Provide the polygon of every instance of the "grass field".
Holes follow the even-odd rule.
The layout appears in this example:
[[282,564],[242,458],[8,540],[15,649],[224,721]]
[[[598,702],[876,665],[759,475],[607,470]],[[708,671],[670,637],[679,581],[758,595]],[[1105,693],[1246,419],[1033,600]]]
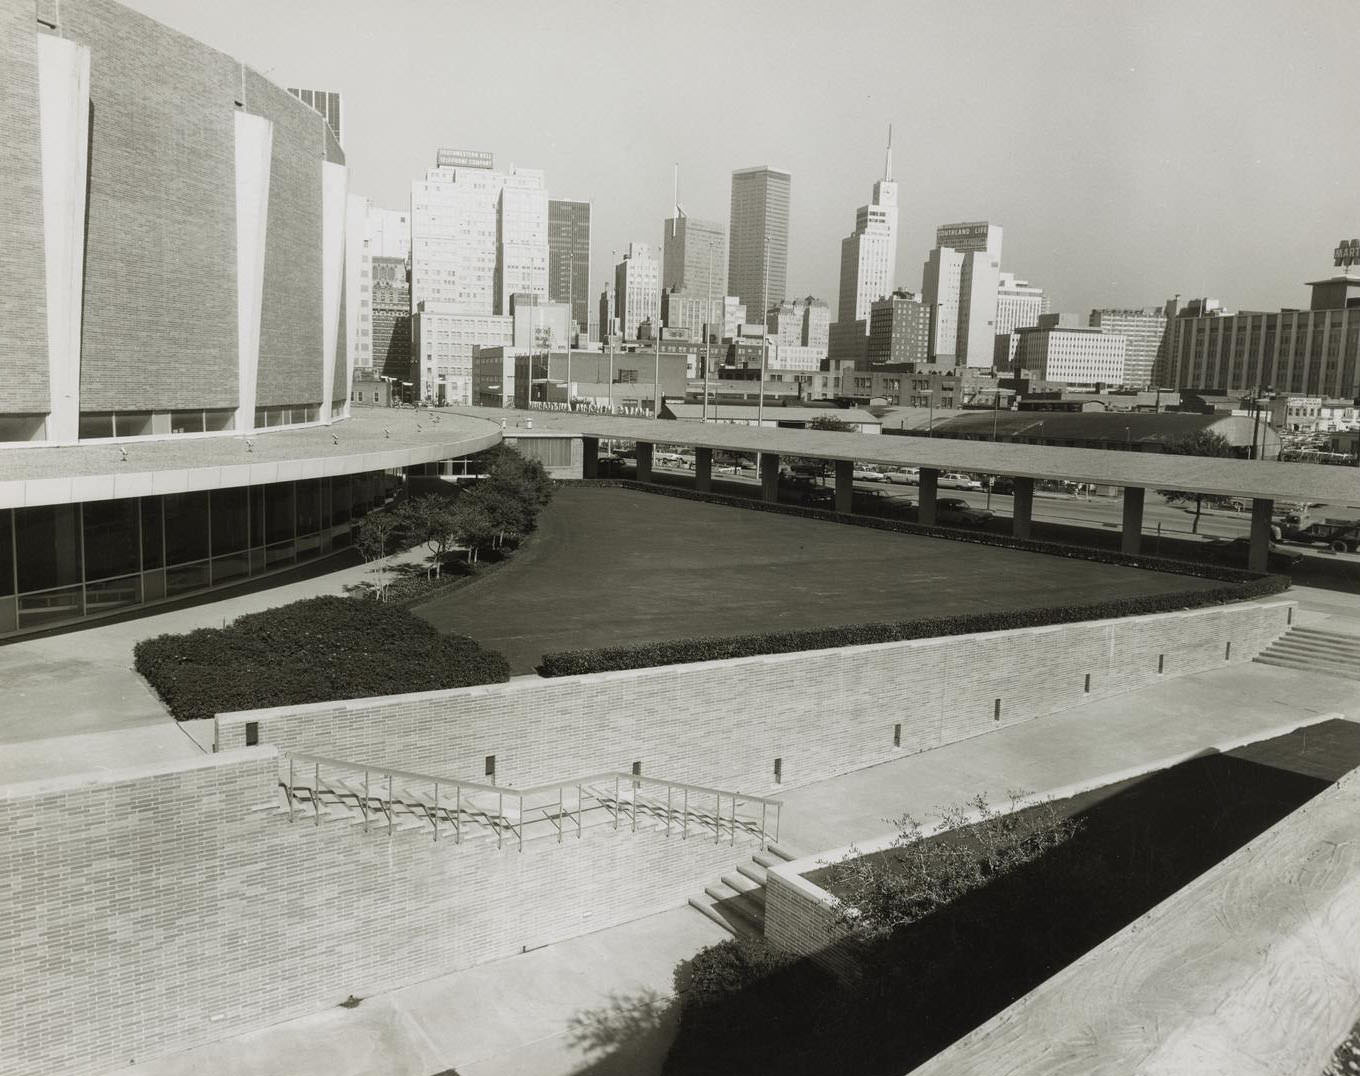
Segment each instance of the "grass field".
[[540,519],[539,531],[514,560],[492,576],[413,609],[442,631],[464,633],[505,654],[515,674],[531,672],[544,652],[636,642],[760,632],[1037,606],[1216,586],[1213,581],[953,541],[893,533],[619,489],[572,487],[562,489]]

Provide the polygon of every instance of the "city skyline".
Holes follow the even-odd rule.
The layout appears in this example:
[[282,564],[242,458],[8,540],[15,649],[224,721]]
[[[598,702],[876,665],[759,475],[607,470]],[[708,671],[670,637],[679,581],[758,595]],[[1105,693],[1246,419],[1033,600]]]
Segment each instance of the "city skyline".
[[[1008,270],[1043,284],[1058,309],[1154,306],[1173,294],[1216,296],[1231,308],[1271,308],[1304,302],[1304,281],[1318,274],[1317,251],[1356,231],[1354,201],[1345,180],[1360,166],[1360,148],[1336,138],[1360,82],[1347,51],[1360,26],[1360,9],[1339,3],[1319,3],[1306,25],[1286,5],[1039,5],[1036,9],[988,11],[980,33],[977,5],[909,8],[866,2],[842,26],[822,20],[815,36],[801,32],[798,5],[750,4],[721,15],[732,36],[754,35],[769,47],[741,59],[753,104],[781,120],[756,131],[722,124],[722,59],[703,39],[717,6],[700,2],[691,20],[673,26],[675,50],[693,53],[695,91],[679,102],[662,89],[637,88],[619,108],[616,139],[600,139],[599,117],[574,102],[605,97],[610,64],[582,65],[581,47],[625,57],[652,40],[646,6],[590,20],[591,4],[562,5],[529,31],[508,12],[466,12],[413,2],[385,24],[357,5],[297,0],[284,8],[248,0],[229,9],[189,0],[134,0],[132,7],[244,60],[280,84],[334,88],[343,93],[352,189],[386,208],[401,208],[438,146],[486,146],[501,160],[546,171],[551,196],[593,201],[592,292],[612,269],[608,253],[634,239],[660,245],[659,224],[670,212],[674,163],[685,180],[681,200],[693,215],[726,220],[730,172],[772,160],[792,171],[797,190],[791,218],[788,293],[835,298],[844,223],[881,167],[883,129],[894,122],[902,209],[895,284],[914,289],[938,223],[990,218],[1008,229]],[[973,74],[963,91],[942,99],[935,88],[952,78],[965,42]],[[393,110],[394,76],[412,80],[403,107]],[[543,89],[568,79],[576,88],[568,98]],[[508,68],[536,72],[531,80],[505,80]],[[404,32],[411,18],[422,19],[422,34]],[[806,79],[810,64],[827,76]]]

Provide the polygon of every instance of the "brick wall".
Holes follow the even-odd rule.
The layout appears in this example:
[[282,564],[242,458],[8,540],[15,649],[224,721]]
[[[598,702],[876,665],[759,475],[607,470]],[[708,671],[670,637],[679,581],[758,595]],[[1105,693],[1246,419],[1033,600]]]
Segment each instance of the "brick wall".
[[344,823],[311,824],[252,809],[273,801],[279,761],[267,747],[208,757],[188,764],[0,787],[0,1072],[19,1075],[100,1072],[336,1004],[352,993],[360,997],[679,905],[685,896],[750,854],[751,849],[605,828],[562,842],[530,843],[523,852],[432,841],[423,835],[367,835]]
[[765,939],[774,947],[784,952],[811,957],[822,967],[842,977],[853,977],[857,970],[857,941],[837,924],[834,909],[834,897],[802,876],[799,872],[816,869],[822,859],[829,861],[838,857],[824,856],[813,862],[798,859],[796,869],[789,863],[772,869],[766,874]]
[[[1178,675],[1224,666],[1224,643],[1232,641],[1231,662],[1246,662],[1286,629],[1291,602],[1244,604],[1141,617],[551,679],[524,676],[501,685],[218,715],[217,741],[221,750],[244,745],[246,721],[258,722],[261,743],[470,780],[481,780],[485,755],[496,755],[499,781],[526,787],[596,770],[625,769],[638,759],[650,775],[760,794],[774,792],[773,759],[782,758],[783,785],[799,785],[956,741]],[[896,724],[901,724],[901,747],[892,746]]]
[[262,306],[257,406],[319,402],[322,388],[322,168],[325,120],[286,92],[248,69],[245,73],[247,110],[274,121]]
[[91,143],[81,375],[81,410],[148,410],[234,406],[237,399],[234,154],[234,98],[239,84],[238,65],[230,58],[108,0],[66,0],[60,6],[62,30],[67,37],[90,48]]
[[0,414],[43,413],[49,411],[42,184],[38,113],[36,15],[33,3],[16,0],[0,4],[0,148],[0,190],[5,191],[8,211],[0,215],[0,384],[4,385]]

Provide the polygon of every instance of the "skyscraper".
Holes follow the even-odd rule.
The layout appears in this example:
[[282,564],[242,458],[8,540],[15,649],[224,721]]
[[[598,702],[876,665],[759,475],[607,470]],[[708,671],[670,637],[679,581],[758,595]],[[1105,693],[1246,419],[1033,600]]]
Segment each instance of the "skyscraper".
[[615,290],[617,313],[625,340],[637,339],[639,324],[649,319],[655,332],[660,329],[660,266],[648,244],[630,243],[623,259],[615,267]]
[[590,202],[559,200],[548,201],[549,299],[556,301],[570,302],[572,309],[572,319],[582,333],[587,331],[589,320],[589,277],[591,206]]
[[1015,349],[1019,340],[1017,330],[1037,326],[1040,315],[1048,312],[1049,302],[1042,289],[1016,278],[1014,274],[1003,272],[999,275],[994,333],[997,338],[1005,336],[1006,352],[1004,356],[998,350],[996,368],[1009,370],[1014,367]]
[[[404,267],[410,251],[410,215],[408,211],[381,209],[362,196],[350,195],[347,202],[345,296],[346,340],[356,370],[384,366],[385,358],[379,354],[378,337],[374,324],[374,288],[376,280],[372,264],[374,258],[397,259],[403,264],[402,283],[407,295],[407,312],[409,316],[409,287]],[[399,376],[408,376],[404,366]]]
[[726,236],[721,223],[689,216],[677,205],[675,216],[664,222],[661,288],[689,296],[719,300],[725,296],[727,287],[728,259]]
[[497,172],[490,153],[440,150],[437,165],[412,186],[411,229],[411,292],[414,352],[413,363],[419,398],[470,402],[473,346],[493,346],[513,341],[510,296],[517,294],[548,296],[548,200],[542,171],[516,168]]
[[997,301],[1002,243],[1002,228],[987,222],[965,222],[940,226],[937,230],[936,246],[929,254],[923,273],[923,302],[931,308],[930,357],[936,362],[961,366],[991,368],[994,359]]
[[892,152],[890,127],[883,178],[875,182],[870,203],[857,209],[855,230],[842,241],[839,298],[837,320],[841,322],[869,319],[871,303],[892,293],[894,280],[897,244],[898,187],[892,176]]
[[749,318],[758,310],[761,321],[769,306],[778,304],[784,299],[786,291],[791,175],[788,171],[767,166],[734,170],[732,177],[728,261],[728,291],[746,306]]

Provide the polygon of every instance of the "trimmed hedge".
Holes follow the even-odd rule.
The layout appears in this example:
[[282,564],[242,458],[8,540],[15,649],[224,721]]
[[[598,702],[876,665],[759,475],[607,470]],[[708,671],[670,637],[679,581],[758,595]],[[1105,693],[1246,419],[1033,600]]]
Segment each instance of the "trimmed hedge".
[[1014,629],[1167,612],[1264,597],[1280,593],[1291,585],[1287,577],[1268,576],[1212,589],[1110,599],[1075,605],[994,611],[891,622],[868,623],[714,638],[700,638],[547,653],[537,671],[546,678],[697,662]]
[[1075,605],[994,611],[713,638],[701,638],[546,653],[537,671],[546,678],[802,651],[1023,628],[1175,611],[1271,596],[1286,591],[1292,582],[1285,576],[1264,576],[1230,567],[1127,554],[973,531],[966,531],[863,516],[847,516],[828,511],[623,480],[591,480],[585,484],[620,487],[760,511],[769,511],[891,531],[945,538],[1095,562],[1219,580],[1225,585],[1209,589],[1106,599]]
[[208,718],[223,712],[351,698],[463,687],[509,680],[507,659],[464,636],[445,636],[407,610],[359,598],[324,596],[300,601],[241,617],[226,627],[163,635],[139,642],[134,648],[135,666],[161,697],[177,721]]

